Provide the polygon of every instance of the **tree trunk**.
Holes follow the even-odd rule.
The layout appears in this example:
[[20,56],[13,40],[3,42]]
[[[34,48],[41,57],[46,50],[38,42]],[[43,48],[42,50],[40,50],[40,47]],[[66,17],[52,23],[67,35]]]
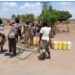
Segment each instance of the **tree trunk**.
[[55,25],[51,27],[51,36],[53,39],[56,34],[56,30]]
[[68,24],[66,24],[67,28],[67,32],[69,32],[69,28]]

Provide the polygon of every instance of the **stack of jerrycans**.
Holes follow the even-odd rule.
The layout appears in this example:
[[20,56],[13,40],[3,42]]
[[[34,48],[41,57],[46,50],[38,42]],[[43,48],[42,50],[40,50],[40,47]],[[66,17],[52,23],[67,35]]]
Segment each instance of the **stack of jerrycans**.
[[54,50],[70,50],[71,48],[71,42],[69,41],[53,41],[53,46]]

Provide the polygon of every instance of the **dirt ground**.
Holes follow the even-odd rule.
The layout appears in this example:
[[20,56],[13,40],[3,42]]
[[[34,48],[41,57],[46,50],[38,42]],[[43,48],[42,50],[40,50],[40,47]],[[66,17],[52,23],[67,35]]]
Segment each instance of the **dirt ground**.
[[[51,59],[47,59],[43,61],[38,60],[37,55],[38,57],[38,53],[34,53],[26,59],[25,60],[21,60],[16,57],[12,58],[10,58],[6,56],[3,55],[5,54],[0,54],[0,75],[75,75],[75,30],[74,25],[70,25],[69,28],[70,26],[70,31],[71,32],[67,33],[62,34],[64,33],[57,34],[53,40],[65,40],[70,41],[72,42],[72,46],[71,50],[50,50],[51,52]],[[7,42],[4,47],[4,49],[8,49]],[[6,30],[5,31],[7,34]]]

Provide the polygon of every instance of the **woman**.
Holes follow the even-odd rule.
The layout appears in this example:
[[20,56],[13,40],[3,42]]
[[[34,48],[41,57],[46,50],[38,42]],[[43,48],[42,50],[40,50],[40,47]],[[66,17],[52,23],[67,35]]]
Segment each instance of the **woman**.
[[45,59],[45,57],[46,51],[48,53],[48,57],[46,58],[50,58],[50,56],[49,45],[51,41],[50,35],[51,29],[52,28],[47,26],[49,25],[45,22],[43,22],[43,26],[40,31],[40,42],[41,40],[40,52],[42,52],[39,57],[39,58],[44,59]]
[[9,52],[10,57],[12,57],[16,55],[16,33],[15,28],[16,27],[12,26],[8,34],[8,40]]
[[26,47],[28,48],[30,46],[29,41],[31,34],[31,26],[30,22],[27,21],[23,28],[23,32],[22,33],[24,38],[25,46]]
[[16,22],[12,25],[15,27],[16,35],[16,40],[18,43],[18,38],[20,35],[20,40],[22,38],[21,33],[21,25],[19,23],[19,19],[16,18],[15,21]]

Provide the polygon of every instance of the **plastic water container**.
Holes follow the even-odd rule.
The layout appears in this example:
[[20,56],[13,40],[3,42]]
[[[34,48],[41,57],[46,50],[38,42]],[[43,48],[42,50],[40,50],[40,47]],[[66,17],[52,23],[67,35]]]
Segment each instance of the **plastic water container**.
[[40,41],[39,37],[34,37],[33,40],[33,45],[35,46],[39,45],[39,39]]
[[58,49],[61,50],[62,48],[62,41],[58,41]]
[[71,48],[71,42],[68,42],[68,50],[72,49]]
[[33,44],[35,47],[36,43],[36,37],[33,37]]
[[68,49],[68,42],[66,41],[61,42],[63,43],[63,48],[61,49],[66,50]]
[[39,45],[40,38],[38,36],[36,39],[36,45]]
[[53,41],[53,47],[56,51],[58,49],[58,45],[57,41]]

